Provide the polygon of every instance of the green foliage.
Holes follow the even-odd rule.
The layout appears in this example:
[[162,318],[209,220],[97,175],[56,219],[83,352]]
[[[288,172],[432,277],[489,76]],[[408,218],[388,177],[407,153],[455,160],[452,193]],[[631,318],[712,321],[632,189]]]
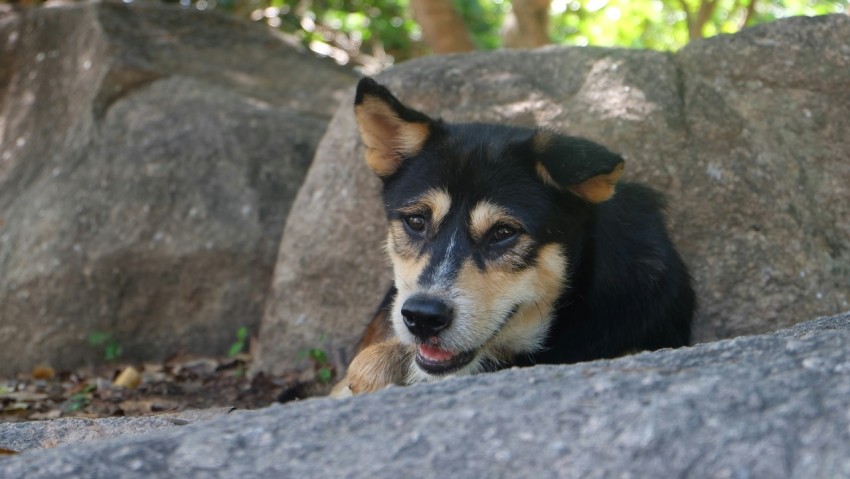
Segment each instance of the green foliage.
[[551,27],[551,37],[554,43],[581,45],[615,46],[637,48],[674,49],[687,43],[688,33],[684,12],[680,12],[670,6],[671,1],[651,0],[592,0],[584,2],[575,1],[554,0],[552,6]]
[[[552,0],[552,37],[554,43],[676,50],[689,42],[688,15],[696,17],[703,0]],[[755,7],[747,26],[770,22],[783,17],[798,15],[815,15],[844,12],[848,4],[846,0],[756,0]],[[704,26],[703,36],[707,37],[722,33],[735,33],[743,27],[751,0],[715,0],[716,4]]]
[[463,19],[476,45],[481,49],[490,50],[500,48],[502,44],[500,32],[505,16],[510,10],[510,0],[454,0],[455,6]]
[[238,328],[236,332],[236,340],[230,347],[228,351],[228,357],[234,357],[241,353],[244,350],[247,338],[248,338],[248,331],[247,327],[243,326]]
[[[421,45],[418,41],[421,34],[418,26],[411,16],[407,0],[247,0],[252,9],[247,15],[253,20],[263,22],[293,36],[310,49],[333,58],[340,63],[347,63],[353,57],[366,56],[380,62],[390,62],[394,59],[404,59],[421,54]],[[228,4],[218,4],[218,8],[225,8],[238,13],[246,7],[238,0]]]
[[89,384],[82,391],[74,394],[69,398],[65,410],[68,412],[75,412],[91,404],[92,394],[97,387],[93,384]]
[[112,338],[112,334],[104,332],[95,331],[90,334],[88,340],[89,344],[95,347],[103,347],[104,359],[108,362],[112,362],[122,355],[122,348],[118,342]]
[[[575,45],[592,45],[675,50],[689,42],[689,16],[695,19],[701,4],[714,2],[713,9],[701,29],[704,36],[735,32],[744,26],[773,21],[779,18],[796,15],[816,15],[848,11],[848,0],[755,0],[753,11],[748,16],[748,8],[753,0],[551,0],[550,33],[553,43]],[[217,0],[181,0],[201,8],[219,8],[265,23],[295,37],[312,50],[334,58],[340,63],[371,64],[376,71],[392,63],[425,54],[428,49],[421,43],[421,31],[411,15],[408,0]],[[510,0],[453,0],[477,46],[482,49],[496,49],[502,45],[500,33],[503,22],[511,7]]]
[[[334,373],[325,350],[319,347],[314,347],[300,353],[299,357],[309,359],[313,364],[314,369],[316,372],[316,376],[320,382],[326,383],[332,380]],[[322,334],[317,342],[324,343],[324,336]]]

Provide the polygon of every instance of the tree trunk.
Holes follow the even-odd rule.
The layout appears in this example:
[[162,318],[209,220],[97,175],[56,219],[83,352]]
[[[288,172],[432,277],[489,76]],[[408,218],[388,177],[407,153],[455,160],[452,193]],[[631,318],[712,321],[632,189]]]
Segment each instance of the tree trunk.
[[717,5],[718,0],[701,0],[698,8],[696,12],[692,13],[686,1],[687,0],[679,0],[680,5],[685,14],[690,40],[700,39],[704,37],[704,29],[705,25],[711,18]]
[[418,22],[421,28],[424,42],[437,54],[473,51],[475,47],[466,26],[450,0],[411,0],[410,4],[414,19]]
[[755,14],[757,0],[751,0],[746,10],[744,18],[740,25],[739,30],[747,26],[753,18]]
[[512,0],[512,10],[505,19],[502,34],[503,45],[508,48],[533,48],[549,44],[550,40],[548,31],[549,21],[549,11],[551,0]]

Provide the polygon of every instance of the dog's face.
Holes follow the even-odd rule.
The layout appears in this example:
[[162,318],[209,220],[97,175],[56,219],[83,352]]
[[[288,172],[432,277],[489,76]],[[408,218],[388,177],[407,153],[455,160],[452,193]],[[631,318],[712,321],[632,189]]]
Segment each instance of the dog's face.
[[355,111],[369,167],[384,180],[384,198],[389,226],[386,249],[393,263],[397,293],[392,312],[392,324],[399,339],[417,350],[411,369],[411,383],[451,374],[473,374],[510,361],[514,356],[539,350],[546,335],[555,303],[568,283],[569,240],[587,216],[591,204],[609,199],[622,169],[622,158],[593,143],[544,131],[483,124],[445,124],[404,106],[383,87],[366,78],[358,86]]

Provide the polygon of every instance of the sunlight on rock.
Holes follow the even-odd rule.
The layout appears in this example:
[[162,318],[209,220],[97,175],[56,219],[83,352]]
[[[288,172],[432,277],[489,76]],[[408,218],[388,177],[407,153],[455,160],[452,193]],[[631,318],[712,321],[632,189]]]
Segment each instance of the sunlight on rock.
[[604,118],[614,118],[633,121],[642,121],[650,114],[659,109],[658,105],[647,100],[643,91],[627,83],[621,70],[622,62],[613,60],[609,58],[603,58],[595,63],[588,74],[577,97],[579,101],[587,105],[590,112],[597,114]]
[[543,125],[549,123],[561,114],[562,108],[545,99],[535,99],[531,99],[498,106],[501,114],[508,120],[515,119],[521,119],[531,114],[534,119],[534,124]]

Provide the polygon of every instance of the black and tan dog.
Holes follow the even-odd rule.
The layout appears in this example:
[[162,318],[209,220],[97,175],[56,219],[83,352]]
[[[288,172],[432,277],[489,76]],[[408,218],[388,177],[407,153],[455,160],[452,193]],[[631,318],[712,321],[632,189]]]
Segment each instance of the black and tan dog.
[[355,103],[356,118],[366,150],[366,164],[384,181],[383,197],[389,225],[386,249],[394,265],[395,282],[365,333],[347,376],[335,389],[336,396],[370,391],[392,384],[407,384],[463,374],[474,374],[515,365],[574,362],[619,356],[633,351],[688,345],[695,300],[687,270],[665,231],[662,197],[656,192],[638,184],[617,183],[625,164],[620,156],[593,142],[548,131],[487,124],[448,124],[402,105],[388,90],[367,77],[358,84]]

